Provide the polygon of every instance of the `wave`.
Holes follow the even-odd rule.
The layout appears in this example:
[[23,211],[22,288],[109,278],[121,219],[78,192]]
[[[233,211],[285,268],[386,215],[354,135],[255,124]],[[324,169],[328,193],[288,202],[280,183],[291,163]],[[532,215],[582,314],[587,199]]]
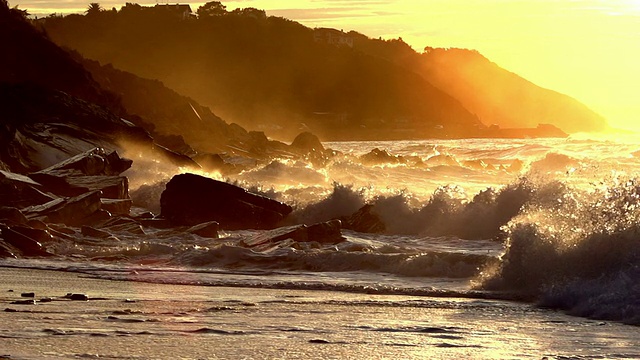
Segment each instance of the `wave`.
[[207,249],[194,250],[180,255],[173,260],[171,264],[183,266],[215,268],[253,268],[277,270],[323,272],[366,272],[385,273],[409,277],[430,277],[467,278],[475,276],[480,268],[496,260],[492,256],[473,254],[439,252],[411,253],[393,253],[383,252],[372,246],[365,246],[355,243],[345,242],[338,245],[333,249],[299,249],[287,247],[268,252],[257,252],[253,250],[226,244]]
[[581,191],[565,187],[554,196],[556,202],[532,204],[519,216],[511,220],[506,228],[506,251],[495,268],[488,268],[483,271],[480,288],[490,290],[503,290],[516,291],[544,306],[563,309],[573,314],[601,319],[617,320],[640,325],[640,286],[637,281],[640,270],[640,187],[635,180],[613,183],[596,191]]

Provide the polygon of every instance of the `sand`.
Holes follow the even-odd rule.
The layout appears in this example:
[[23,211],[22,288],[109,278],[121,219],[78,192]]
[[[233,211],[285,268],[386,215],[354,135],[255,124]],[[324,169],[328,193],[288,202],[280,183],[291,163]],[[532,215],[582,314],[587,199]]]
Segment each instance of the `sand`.
[[[0,313],[0,358],[17,359],[56,359],[79,358],[124,359],[307,359],[312,358],[355,359],[396,358],[532,358],[569,356],[640,357],[637,345],[640,341],[637,328],[619,324],[586,320],[536,308],[526,304],[465,299],[438,299],[310,291],[168,285],[95,279],[79,273],[29,269],[0,268],[0,301],[4,311]],[[19,305],[11,302],[30,299],[20,296],[25,292],[35,292],[36,305]],[[63,297],[68,293],[86,294],[89,301],[74,301]],[[51,298],[51,302],[40,302],[44,298]]]

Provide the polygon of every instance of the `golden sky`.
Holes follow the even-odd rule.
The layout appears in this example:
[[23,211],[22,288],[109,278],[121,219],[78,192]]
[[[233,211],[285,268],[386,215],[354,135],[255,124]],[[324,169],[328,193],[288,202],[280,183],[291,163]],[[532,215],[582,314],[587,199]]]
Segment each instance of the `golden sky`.
[[[612,126],[640,130],[640,8],[640,0],[367,0],[241,0],[222,2],[231,10],[238,7],[254,7],[267,10],[268,14],[292,19],[311,27],[332,27],[346,30],[355,30],[371,37],[394,38],[401,37],[418,52],[426,46],[439,47],[457,47],[475,49],[499,65],[541,86],[573,96],[606,117]],[[9,3],[39,15],[55,12],[82,12],[88,4],[77,0],[57,1],[53,0],[14,0]],[[106,8],[119,7],[124,3],[111,0],[100,3]],[[203,2],[192,4],[194,10]],[[140,2],[141,5],[156,3]]]

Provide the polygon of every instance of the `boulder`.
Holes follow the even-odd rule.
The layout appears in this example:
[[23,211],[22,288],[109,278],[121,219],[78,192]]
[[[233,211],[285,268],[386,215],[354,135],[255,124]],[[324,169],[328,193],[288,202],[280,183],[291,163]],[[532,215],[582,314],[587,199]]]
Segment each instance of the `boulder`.
[[312,153],[314,152],[321,153],[326,150],[317,136],[309,132],[303,132],[298,135],[294,140],[291,145],[292,148],[304,154]]
[[329,244],[333,244],[338,243],[344,240],[341,231],[341,220],[332,220],[327,222],[319,223],[308,226],[306,225],[298,225],[279,228],[257,234],[251,238],[243,239],[240,243],[242,246],[252,248],[259,246],[263,247],[267,244],[274,244],[289,239],[295,242],[315,242]]
[[219,228],[219,224],[214,221],[203,223],[202,224],[196,225],[186,230],[186,232],[194,234],[202,237],[207,238],[217,239],[219,236],[218,232]]
[[344,228],[364,233],[382,233],[386,231],[386,227],[384,223],[380,218],[378,214],[375,213],[374,206],[369,203],[350,216],[342,219]]
[[129,214],[132,204],[132,200],[128,199],[113,199],[101,198],[101,208],[106,211],[107,211],[113,215],[125,215]]
[[360,161],[364,163],[369,165],[392,164],[402,164],[406,163],[406,159],[404,157],[397,155],[393,155],[385,150],[381,150],[377,148],[375,148],[368,153],[360,156]]
[[169,220],[178,225],[191,226],[210,221],[217,221],[222,228],[231,230],[238,229],[270,229],[275,227],[293,210],[290,206],[256,194],[251,193],[237,186],[197,175],[188,173],[174,176],[167,185],[161,196],[161,217]]
[[24,226],[18,226],[11,226],[12,230],[32,239],[40,243],[44,243],[49,242],[54,239],[51,233],[46,229],[41,229]]
[[76,197],[65,199],[60,198],[49,202],[45,204],[28,207],[21,210],[27,218],[34,219],[40,219],[47,222],[64,224],[70,226],[78,226],[89,223],[110,215],[101,212],[100,191],[93,191]]

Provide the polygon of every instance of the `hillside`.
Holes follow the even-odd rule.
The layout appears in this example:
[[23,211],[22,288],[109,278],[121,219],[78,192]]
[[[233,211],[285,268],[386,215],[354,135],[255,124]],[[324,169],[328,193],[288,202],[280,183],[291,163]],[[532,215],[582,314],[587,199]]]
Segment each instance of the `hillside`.
[[0,169],[21,172],[36,171],[97,146],[113,150],[122,150],[124,142],[135,142],[158,155],[181,164],[197,165],[185,155],[193,155],[192,145],[200,153],[239,153],[246,157],[261,158],[274,152],[288,150],[284,144],[268,140],[264,134],[249,132],[235,124],[229,125],[193,100],[177,94],[158,81],[142,79],[134,75],[92,62],[58,47],[43,33],[30,24],[19,10],[9,9],[6,1],[0,0],[0,47],[12,56],[0,56],[0,138],[2,145],[0,149]]
[[371,39],[364,35],[351,31],[348,35],[354,39],[354,48],[367,54],[382,58],[416,72],[432,84],[446,92],[458,100],[487,126],[497,125],[503,128],[534,128],[541,124],[551,124],[569,133],[578,132],[601,131],[608,128],[606,120],[601,116],[570,96],[540,87],[514,73],[500,67],[476,51],[464,49],[426,48],[422,54],[417,53],[401,40],[383,40]]
[[225,119],[281,139],[290,139],[302,130],[310,130],[325,139],[381,139],[451,137],[509,136],[492,127],[554,129],[550,132],[523,133],[523,136],[555,136],[563,132],[596,131],[606,128],[605,119],[571,97],[542,88],[498,66],[474,51],[457,49],[431,49],[420,55],[401,40],[375,40],[354,32],[346,33],[331,29],[310,29],[287,19],[266,16],[263,11],[251,8],[229,12],[223,10],[211,16],[183,18],[169,12],[128,3],[118,11],[102,11],[86,15],[52,16],[38,22],[58,44],[75,49],[85,56],[147,78],[158,79],[170,88],[211,108]]
[[487,125],[497,124],[504,128],[515,127],[535,127],[539,124],[552,124],[569,133],[588,131],[603,131],[608,127],[605,119],[575,99],[563,94],[540,87],[513,73],[503,69],[477,52],[461,49],[430,49],[421,56],[420,73],[434,85],[444,90],[462,102],[466,108],[479,116]]
[[478,136],[483,125],[455,99],[435,87],[413,71],[390,61],[344,46],[337,46],[315,38],[313,30],[286,19],[243,13],[229,13],[197,19],[183,19],[147,9],[127,5],[117,12],[105,11],[89,16],[74,15],[42,19],[39,23],[57,43],[79,51],[82,55],[147,78],[158,79],[171,88],[211,108],[223,118],[255,130],[262,130],[271,136],[290,139],[302,130],[310,130],[325,139],[357,139],[423,137],[455,137]]

